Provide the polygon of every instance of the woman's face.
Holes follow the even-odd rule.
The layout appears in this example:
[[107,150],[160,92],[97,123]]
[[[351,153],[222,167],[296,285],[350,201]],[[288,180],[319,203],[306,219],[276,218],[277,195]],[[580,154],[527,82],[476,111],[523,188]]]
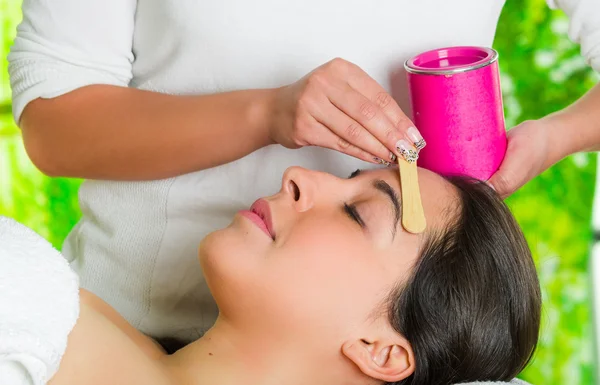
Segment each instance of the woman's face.
[[[326,339],[341,343],[352,336],[380,310],[392,289],[408,277],[418,255],[423,236],[407,233],[402,226],[401,187],[397,168],[392,168],[356,173],[346,180],[328,174],[290,167],[284,174],[281,191],[252,206],[259,216],[245,212],[238,213],[229,227],[211,234],[200,244],[200,259],[207,281],[219,307],[222,317],[248,330],[263,332],[280,339],[298,338],[322,341]],[[419,184],[429,230],[442,225],[448,216],[441,214],[457,200],[453,187],[441,177],[427,170],[419,169]],[[271,233],[265,228],[259,215],[265,218]]]

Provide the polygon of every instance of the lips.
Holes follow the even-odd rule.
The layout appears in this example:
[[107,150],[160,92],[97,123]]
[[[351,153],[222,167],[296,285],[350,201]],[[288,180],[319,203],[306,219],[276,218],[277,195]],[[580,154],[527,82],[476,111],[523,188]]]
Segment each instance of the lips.
[[264,224],[266,230],[273,240],[275,239],[275,232],[273,228],[273,224],[270,207],[267,201],[263,199],[260,199],[254,202],[249,210],[260,218]]

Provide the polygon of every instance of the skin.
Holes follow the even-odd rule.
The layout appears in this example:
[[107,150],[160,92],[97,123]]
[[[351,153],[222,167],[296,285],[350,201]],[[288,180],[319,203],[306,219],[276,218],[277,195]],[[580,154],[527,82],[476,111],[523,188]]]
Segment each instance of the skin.
[[229,163],[265,146],[277,143],[289,148],[319,146],[333,149],[372,163],[379,163],[374,157],[389,161],[392,152],[399,156],[396,144],[401,138],[411,143],[406,131],[413,125],[391,96],[373,79],[356,65],[342,59],[335,59],[317,68],[296,82],[279,88],[237,91],[210,95],[180,96],[107,85],[90,85],[51,99],[36,99],[26,106],[19,123],[28,155],[36,166],[47,175],[109,180],[151,180],[172,177]]
[[507,197],[526,183],[562,159],[569,155],[580,152],[600,150],[600,85],[596,85],[583,97],[565,109],[538,120],[526,121],[512,129],[508,133],[508,146],[506,155],[497,173],[488,181],[502,197]]
[[[19,123],[27,152],[34,164],[47,175],[109,180],[148,180],[166,178],[217,166],[239,159],[260,148],[277,143],[289,148],[320,146],[333,149],[372,163],[378,163],[373,157],[389,160],[390,151],[399,156],[396,146],[397,140],[406,139],[411,143],[406,130],[414,125],[387,92],[359,67],[342,59],[336,59],[319,67],[295,83],[277,89],[249,90],[201,96],[178,96],[105,85],[91,85],[52,99],[37,99],[28,104]],[[507,197],[530,180],[565,157],[578,152],[600,150],[600,84],[596,86],[567,108],[537,120],[525,121],[509,131],[507,153],[499,169],[488,182],[502,197]],[[239,127],[244,127],[244,135],[239,135]]]
[[[215,326],[200,339],[169,357],[124,321],[107,305],[89,293],[82,296],[82,316],[70,336],[67,351],[58,374],[50,385],[82,384],[211,384],[280,384],[299,385],[321,383],[352,385],[398,381],[410,375],[416,368],[411,344],[392,329],[383,305],[392,289],[409,277],[424,236],[407,233],[397,221],[390,196],[372,186],[375,181],[384,181],[400,197],[400,185],[397,168],[389,168],[363,173],[350,179],[340,179],[328,174],[290,167],[284,174],[281,191],[266,199],[270,206],[276,236],[274,240],[246,217],[238,214],[227,228],[211,233],[200,245],[199,258],[210,287],[221,311]],[[447,209],[456,206],[456,193],[451,185],[436,174],[419,169],[419,183],[429,231],[444,226],[448,218]],[[344,203],[355,207],[365,226],[361,226],[344,211]]]

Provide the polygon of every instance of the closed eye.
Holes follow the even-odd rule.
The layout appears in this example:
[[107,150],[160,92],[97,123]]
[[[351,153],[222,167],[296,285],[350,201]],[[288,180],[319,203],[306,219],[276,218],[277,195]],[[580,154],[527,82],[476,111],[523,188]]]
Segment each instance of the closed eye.
[[364,228],[365,224],[357,210],[355,205],[352,205],[344,204],[344,210],[348,216],[362,227]]

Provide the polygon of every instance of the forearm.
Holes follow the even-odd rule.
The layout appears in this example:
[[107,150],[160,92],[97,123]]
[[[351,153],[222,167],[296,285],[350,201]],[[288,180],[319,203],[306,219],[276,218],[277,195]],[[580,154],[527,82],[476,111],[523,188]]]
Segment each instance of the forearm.
[[272,90],[252,90],[202,96],[176,96],[120,87],[97,85],[82,88],[54,99],[38,99],[30,103],[24,112],[21,122],[26,149],[34,162],[41,170],[50,175],[93,179],[136,180],[161,179],[212,167],[235,160],[271,143],[268,133],[268,106],[273,95]]
[[585,151],[600,151],[600,84],[596,84],[587,94],[565,109],[543,118],[551,124],[549,126],[552,131],[550,135],[550,149],[551,153],[549,157],[553,163],[573,153]]

